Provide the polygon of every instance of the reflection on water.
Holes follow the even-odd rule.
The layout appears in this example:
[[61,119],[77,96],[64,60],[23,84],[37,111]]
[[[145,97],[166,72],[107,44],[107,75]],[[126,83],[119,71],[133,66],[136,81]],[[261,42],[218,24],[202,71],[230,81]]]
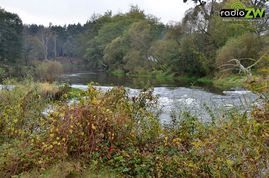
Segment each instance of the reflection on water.
[[206,88],[198,87],[191,87],[186,84],[178,82],[159,82],[152,80],[146,80],[131,78],[120,78],[109,76],[105,74],[85,73],[77,73],[75,74],[69,74],[64,76],[62,80],[63,81],[71,83],[73,88],[79,88],[85,90],[87,89],[87,83],[92,82],[97,82],[101,85],[96,87],[101,90],[104,91],[110,90],[113,86],[125,86],[129,92],[129,96],[135,96],[139,93],[140,89],[148,85],[154,86],[154,95],[159,95],[159,104],[162,111],[160,118],[163,122],[169,121],[171,114],[175,114],[179,116],[186,111],[197,117],[205,122],[210,121],[214,117],[219,118],[223,117],[228,110],[237,109],[243,112],[248,111],[252,105],[256,104],[256,95],[248,91],[243,90],[233,91],[217,91],[207,86]]
[[197,88],[202,88],[205,90],[215,93],[221,94],[222,91],[219,90],[211,86],[207,85],[199,85],[191,82],[189,83],[180,81],[170,80],[164,80],[160,81],[153,78],[141,77],[140,78],[136,77],[127,77],[129,76],[119,77],[109,75],[103,72],[98,73],[92,72],[77,72],[79,73],[74,73],[64,74],[60,79],[61,82],[66,82],[72,84],[87,84],[91,82],[94,82],[100,84],[98,85],[107,86],[122,86],[139,89],[139,88],[156,87],[180,87]]

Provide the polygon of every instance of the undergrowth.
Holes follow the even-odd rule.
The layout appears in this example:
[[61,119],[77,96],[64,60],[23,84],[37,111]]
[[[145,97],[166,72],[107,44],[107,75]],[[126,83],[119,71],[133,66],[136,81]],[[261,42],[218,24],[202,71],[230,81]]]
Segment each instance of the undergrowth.
[[[230,118],[221,121],[216,119],[214,123],[203,123],[188,113],[182,120],[173,121],[170,127],[162,126],[158,118],[158,113],[153,111],[158,106],[157,98],[153,96],[151,89],[144,90],[136,97],[128,97],[128,92],[122,87],[116,87],[106,92],[101,92],[89,84],[88,91],[69,90],[61,90],[61,97],[51,97],[54,99],[48,99],[53,90],[46,84],[36,84],[32,82],[25,82],[22,84],[16,85],[14,89],[0,91],[0,125],[1,129],[0,148],[0,177],[10,177],[14,175],[28,176],[35,175],[60,175],[64,177],[86,177],[96,172],[104,177],[225,177],[265,177],[269,175],[268,157],[269,135],[269,109],[268,100],[264,100],[263,107],[253,109],[251,116],[244,114],[227,113]],[[261,90],[260,85],[265,83],[258,80],[252,85],[261,96],[267,96],[267,90]],[[47,105],[53,103],[55,109],[47,115],[41,113]],[[71,104],[67,98],[76,98],[76,102]],[[105,169],[112,173],[98,172]]]

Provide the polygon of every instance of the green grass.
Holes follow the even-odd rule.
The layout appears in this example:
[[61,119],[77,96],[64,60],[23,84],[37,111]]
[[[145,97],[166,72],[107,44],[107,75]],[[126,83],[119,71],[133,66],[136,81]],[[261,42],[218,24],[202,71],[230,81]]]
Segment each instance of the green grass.
[[175,79],[174,74],[171,74],[167,72],[159,71],[154,71],[152,74],[153,78],[154,77],[159,81],[168,81],[166,80],[173,81]]
[[246,82],[246,77],[244,77],[236,75],[230,75],[230,76],[215,78],[213,81],[213,86],[216,86],[214,87],[219,88],[223,90],[230,89],[234,87],[243,87],[244,85],[245,80]]
[[124,71],[122,70],[114,70],[110,72],[113,76],[120,77],[122,77],[126,75]]
[[55,164],[49,168],[45,170],[34,170],[30,172],[26,172],[14,177],[25,178],[116,178],[123,177],[118,174],[117,174],[108,168],[104,167],[98,169],[93,165],[95,164],[91,164],[91,166],[86,168],[85,166],[80,164],[79,161],[75,162],[75,161],[69,161],[64,162],[60,162]]
[[176,81],[177,80],[181,82],[184,82],[192,84],[200,84],[211,85],[213,82],[211,78],[209,77],[202,77],[198,78],[200,77],[188,76],[178,76],[180,77],[176,77]]
[[86,94],[85,93],[83,90],[76,88],[71,88],[70,86],[68,93],[68,98],[70,99],[77,98]]
[[199,78],[198,77],[197,82],[203,84],[207,84],[211,85],[213,82],[211,78],[205,77],[201,77],[203,78]]

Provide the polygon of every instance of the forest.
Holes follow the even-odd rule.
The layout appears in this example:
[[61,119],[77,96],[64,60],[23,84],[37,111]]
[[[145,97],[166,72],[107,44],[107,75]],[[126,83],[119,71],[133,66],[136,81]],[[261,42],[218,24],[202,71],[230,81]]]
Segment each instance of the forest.
[[[208,3],[202,8],[198,6],[192,8],[187,11],[182,21],[169,24],[164,24],[159,21],[158,18],[151,15],[146,15],[144,11],[140,9],[136,6],[132,6],[128,12],[124,14],[119,13],[114,15],[109,11],[102,15],[94,14],[85,25],[77,24],[62,26],[55,26],[51,24],[47,27],[34,25],[23,25],[18,15],[7,12],[1,8],[1,49],[0,53],[1,67],[1,79],[5,77],[3,73],[10,76],[25,76],[28,72],[33,70],[32,66],[38,61],[57,59],[63,58],[67,62],[78,59],[82,60],[85,65],[90,69],[94,71],[105,71],[117,75],[124,75],[128,74],[137,76],[154,74],[155,75],[159,74],[164,77],[190,76],[199,78],[207,76],[211,78],[221,73],[238,73],[238,67],[222,68],[222,65],[231,64],[235,64],[230,59],[240,59],[249,58],[254,60],[244,60],[243,65],[247,67],[265,55],[268,51],[268,17],[253,22],[243,21],[225,22],[219,15],[219,11],[224,8],[229,6],[232,2],[224,2],[218,3],[214,1],[212,3]],[[12,67],[17,69],[12,70]]]
[[[185,14],[180,22],[162,23],[158,17],[148,14],[139,6],[131,6],[128,12],[114,14],[111,10],[101,14],[93,14],[85,24],[49,25],[24,24],[19,15],[8,11],[0,7],[0,178],[11,177],[48,177],[173,177],[268,177],[269,173],[269,20],[268,1],[239,1],[246,7],[265,9],[263,18],[239,20],[235,17],[220,17],[220,10],[233,8],[235,1],[209,1],[193,0],[194,4]],[[196,104],[193,98],[185,98],[186,103],[200,105],[205,109],[210,119],[205,121],[192,113],[177,106],[178,112],[169,114],[169,122],[164,124],[161,120],[160,96],[154,94],[154,89],[164,89],[157,86],[143,86],[135,96],[130,96],[130,88],[115,85],[105,90],[100,90],[94,81],[88,81],[86,89],[76,88],[72,84],[57,80],[63,75],[74,71],[89,71],[98,74],[99,72],[119,78],[124,77],[152,80],[171,81],[178,83],[185,80],[193,84],[184,89],[179,83],[176,89],[194,92],[209,92],[202,89],[192,88],[197,82],[210,85],[222,91],[222,94],[208,93],[217,99],[230,98],[235,102],[238,93],[249,93],[256,98],[249,107],[231,108],[223,111],[212,109],[201,102]],[[180,93],[180,102],[188,95]],[[162,97],[162,102],[168,102],[169,98]],[[174,92],[171,87],[164,91]],[[242,103],[249,100],[243,96]],[[224,94],[234,92],[232,96]]]

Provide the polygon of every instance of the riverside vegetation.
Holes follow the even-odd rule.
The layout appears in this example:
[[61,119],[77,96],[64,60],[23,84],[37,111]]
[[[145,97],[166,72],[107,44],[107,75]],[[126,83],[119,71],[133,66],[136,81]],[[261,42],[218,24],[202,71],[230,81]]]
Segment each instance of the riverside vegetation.
[[[151,89],[145,90],[136,97],[128,98],[126,90],[122,87],[116,87],[106,92],[99,91],[90,84],[87,91],[83,91],[71,89],[67,86],[59,86],[43,83],[35,83],[29,80],[17,83],[13,89],[0,91],[1,144],[0,149],[0,177],[8,177],[16,175],[20,177],[36,177],[40,176],[55,177],[85,177],[89,176],[116,177],[220,177],[265,177],[269,174],[268,169],[269,120],[268,81],[261,78],[249,85],[254,91],[259,92],[263,102],[261,107],[252,109],[251,115],[230,112],[223,118],[214,119],[214,122],[206,123],[201,122],[190,114],[186,113],[180,118],[174,118],[169,125],[161,125],[156,110],[157,98],[153,96]],[[46,113],[42,112],[49,105],[53,105],[53,111]],[[69,98],[76,98],[75,103],[69,104]],[[107,168],[111,171],[101,171]],[[6,84],[15,83],[10,81]]]
[[[200,1],[194,1],[199,5],[188,10],[181,23],[163,24],[153,15],[146,15],[144,11],[133,5],[129,12],[114,15],[109,11],[102,15],[94,15],[85,25],[77,24],[65,26],[57,26],[51,24],[47,27],[35,25],[23,25],[18,15],[0,9],[0,83],[9,86],[0,90],[0,177],[174,177],[269,177],[269,81],[268,77],[269,69],[269,50],[268,16],[258,21],[239,21],[224,22],[218,14],[221,8],[230,8],[233,2],[229,1],[218,2],[214,0],[205,4]],[[243,86],[259,96],[259,107],[252,108],[250,113],[230,112],[219,118],[212,118],[212,122],[204,123],[187,112],[179,116],[173,116],[170,123],[164,125],[159,121],[158,99],[150,88],[142,90],[138,96],[129,97],[124,87],[116,87],[103,93],[90,84],[85,92],[67,85],[54,83],[55,79],[65,70],[64,66],[71,67],[78,64],[86,66],[88,70],[101,70],[114,75],[140,76],[162,80],[188,80],[204,83],[211,83],[222,88]],[[265,2],[256,1],[250,6],[257,7],[268,6]]]
[[[35,67],[36,61],[51,60],[61,61],[70,71],[75,65],[88,66],[83,70],[102,71],[118,76],[126,75],[153,78],[160,80],[182,80],[212,83],[221,87],[230,87],[229,75],[238,75],[239,66],[233,59],[238,59],[243,67],[249,67],[268,53],[269,40],[267,16],[251,22],[233,20],[226,22],[219,15],[219,10],[233,7],[234,1],[224,1],[218,2],[214,0],[205,4],[195,0],[197,5],[186,12],[181,22],[163,24],[157,17],[147,14],[136,6],[132,6],[128,12],[115,14],[108,10],[104,15],[95,14],[84,24],[72,24],[65,26],[59,26],[51,24],[47,27],[35,24],[23,25],[19,16],[0,8],[0,23],[1,27],[0,46],[0,80],[6,77],[25,77],[28,71],[41,69]],[[262,1],[255,1],[251,5],[244,1],[246,7],[250,6],[254,8],[266,8],[268,4]],[[251,67],[253,74],[257,69],[257,65]],[[240,79],[233,83],[244,84]],[[42,69],[36,73],[44,73]],[[221,85],[227,81],[228,85]]]

